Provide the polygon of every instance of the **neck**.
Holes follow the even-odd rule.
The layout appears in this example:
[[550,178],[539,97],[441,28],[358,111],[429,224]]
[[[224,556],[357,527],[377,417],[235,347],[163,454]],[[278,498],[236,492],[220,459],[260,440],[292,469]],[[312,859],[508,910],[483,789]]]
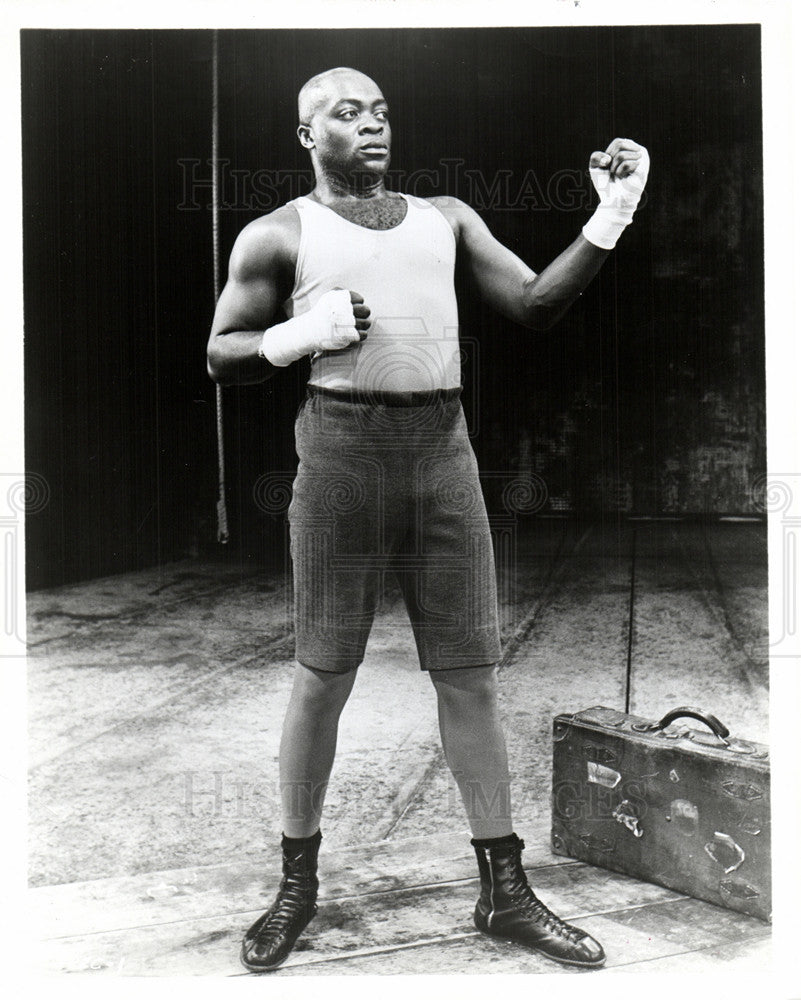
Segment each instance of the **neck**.
[[387,194],[385,186],[383,173],[363,173],[344,175],[335,171],[324,168],[315,169],[315,184],[314,195],[323,202],[354,198],[364,200],[383,197]]

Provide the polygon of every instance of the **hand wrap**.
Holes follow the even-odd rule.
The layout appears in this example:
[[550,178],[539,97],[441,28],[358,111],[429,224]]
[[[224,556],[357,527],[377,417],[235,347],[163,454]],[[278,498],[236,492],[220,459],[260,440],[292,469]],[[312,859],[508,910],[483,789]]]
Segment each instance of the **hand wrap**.
[[307,354],[320,351],[341,349],[361,340],[355,325],[355,319],[349,290],[336,289],[324,293],[308,312],[267,329],[262,338],[259,352],[274,366],[285,367]]
[[590,173],[593,184],[599,196],[600,202],[594,213],[582,229],[583,234],[587,240],[602,249],[610,250],[614,248],[622,232],[631,222],[645,186],[649,168],[649,157],[646,149],[642,147],[642,155],[635,170],[627,176],[613,178],[606,167],[590,167]]

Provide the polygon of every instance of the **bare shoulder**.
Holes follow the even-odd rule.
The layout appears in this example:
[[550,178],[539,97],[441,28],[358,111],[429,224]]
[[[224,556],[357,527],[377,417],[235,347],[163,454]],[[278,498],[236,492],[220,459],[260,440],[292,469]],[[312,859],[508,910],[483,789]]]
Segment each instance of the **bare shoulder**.
[[242,229],[237,238],[231,254],[230,273],[240,280],[267,273],[274,273],[287,269],[294,269],[297,257],[300,234],[300,222],[297,210],[292,205],[285,205],[251,222]]
[[444,195],[440,195],[421,199],[437,208],[444,216],[451,226],[458,241],[469,229],[477,224],[483,225],[479,216],[470,206],[456,197]]

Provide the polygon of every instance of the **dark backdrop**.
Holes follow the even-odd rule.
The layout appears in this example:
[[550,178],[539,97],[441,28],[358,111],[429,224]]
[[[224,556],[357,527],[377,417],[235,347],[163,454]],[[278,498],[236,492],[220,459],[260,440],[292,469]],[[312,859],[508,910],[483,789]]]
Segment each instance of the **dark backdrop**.
[[[295,136],[295,93],[307,77],[333,65],[354,65],[378,80],[390,103],[394,137],[392,186],[421,195],[449,193],[471,201],[500,239],[539,270],[576,236],[595,201],[583,169],[590,151],[622,134],[648,145],[653,163],[644,205],[602,273],[565,319],[547,334],[526,331],[490,312],[457,275],[465,356],[465,400],[491,513],[509,477],[537,478],[540,512],[715,515],[758,511],[765,447],[759,27],[723,26],[219,32],[220,177],[222,270],[236,234],[248,221],[310,188],[309,163]],[[212,33],[203,31],[36,31],[22,32],[22,88],[27,468],[50,483],[50,504],[28,518],[28,582],[36,587],[112,573],[201,552],[216,545],[214,388],[205,371],[205,344],[214,307],[210,194]],[[224,390],[231,550],[245,560],[276,560],[283,545],[282,516],[253,501],[263,474],[293,470],[292,424],[307,373],[299,363],[262,386]]]

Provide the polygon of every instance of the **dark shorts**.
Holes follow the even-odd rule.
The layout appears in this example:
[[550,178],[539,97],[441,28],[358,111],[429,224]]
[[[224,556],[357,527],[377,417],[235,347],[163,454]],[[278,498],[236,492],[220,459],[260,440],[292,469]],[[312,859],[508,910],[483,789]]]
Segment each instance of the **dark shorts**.
[[501,657],[493,550],[477,467],[457,389],[419,398],[372,397],[367,401],[310,390],[295,420],[296,448],[300,460],[289,510],[290,533],[294,575],[296,658],[307,667],[345,673],[360,665],[386,573],[395,574],[411,621],[422,670],[437,670],[493,664]]

